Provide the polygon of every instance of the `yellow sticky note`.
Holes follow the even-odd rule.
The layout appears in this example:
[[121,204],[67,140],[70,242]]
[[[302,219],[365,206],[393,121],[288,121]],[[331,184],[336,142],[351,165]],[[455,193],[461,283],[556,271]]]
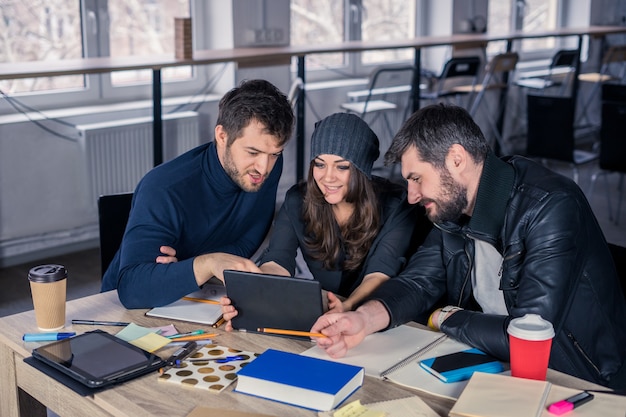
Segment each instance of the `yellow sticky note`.
[[139,338],[144,336],[156,332],[152,329],[143,327],[138,325],[131,323],[116,334],[117,337],[128,342]]
[[360,400],[356,400],[346,405],[335,412],[334,411],[333,417],[384,417],[387,413],[381,411],[377,411],[371,410],[367,408],[360,403]]
[[152,352],[166,345],[172,341],[165,337],[159,335],[155,333],[150,333],[138,338],[130,341],[130,343],[136,346],[149,352]]

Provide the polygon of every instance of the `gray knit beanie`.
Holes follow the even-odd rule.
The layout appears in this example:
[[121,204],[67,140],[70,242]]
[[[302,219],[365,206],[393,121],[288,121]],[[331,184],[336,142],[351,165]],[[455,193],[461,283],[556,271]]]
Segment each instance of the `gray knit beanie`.
[[349,161],[370,179],[373,164],[379,155],[379,141],[375,133],[371,130],[366,122],[356,115],[348,113],[335,113],[317,122],[311,140],[311,160],[322,154],[338,155]]

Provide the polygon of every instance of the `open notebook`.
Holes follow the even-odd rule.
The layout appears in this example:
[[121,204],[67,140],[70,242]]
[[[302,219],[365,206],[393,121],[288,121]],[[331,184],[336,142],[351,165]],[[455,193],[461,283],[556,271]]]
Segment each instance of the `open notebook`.
[[155,317],[212,325],[221,318],[221,307],[218,302],[222,296],[226,295],[226,291],[223,285],[215,284],[205,284],[201,289],[188,295],[184,298],[162,307],[156,307],[146,312],[146,315]]
[[366,375],[388,380],[397,384],[426,392],[449,399],[457,399],[468,382],[462,381],[451,383],[444,383],[419,366],[419,360],[455,352],[459,352],[470,348],[470,346],[453,340],[441,333],[407,325],[402,325],[383,332],[375,333],[367,336],[365,340],[349,351],[344,357],[337,359],[330,358],[321,348],[314,346],[301,354],[364,367]]

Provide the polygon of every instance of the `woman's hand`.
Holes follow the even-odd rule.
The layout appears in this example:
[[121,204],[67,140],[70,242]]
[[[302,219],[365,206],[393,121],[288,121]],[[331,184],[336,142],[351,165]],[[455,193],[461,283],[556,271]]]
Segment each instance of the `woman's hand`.
[[333,293],[329,291],[327,292],[328,306],[328,311],[324,314],[333,313],[341,313],[348,310],[342,301],[338,296]]

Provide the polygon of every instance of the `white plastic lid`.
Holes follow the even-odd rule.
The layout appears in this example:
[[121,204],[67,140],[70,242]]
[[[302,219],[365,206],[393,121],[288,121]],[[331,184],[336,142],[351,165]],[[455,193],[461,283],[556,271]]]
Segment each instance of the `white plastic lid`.
[[534,314],[527,314],[521,317],[511,320],[507,329],[509,334],[519,339],[528,340],[545,340],[553,338],[555,334],[552,323],[544,319],[540,315]]

